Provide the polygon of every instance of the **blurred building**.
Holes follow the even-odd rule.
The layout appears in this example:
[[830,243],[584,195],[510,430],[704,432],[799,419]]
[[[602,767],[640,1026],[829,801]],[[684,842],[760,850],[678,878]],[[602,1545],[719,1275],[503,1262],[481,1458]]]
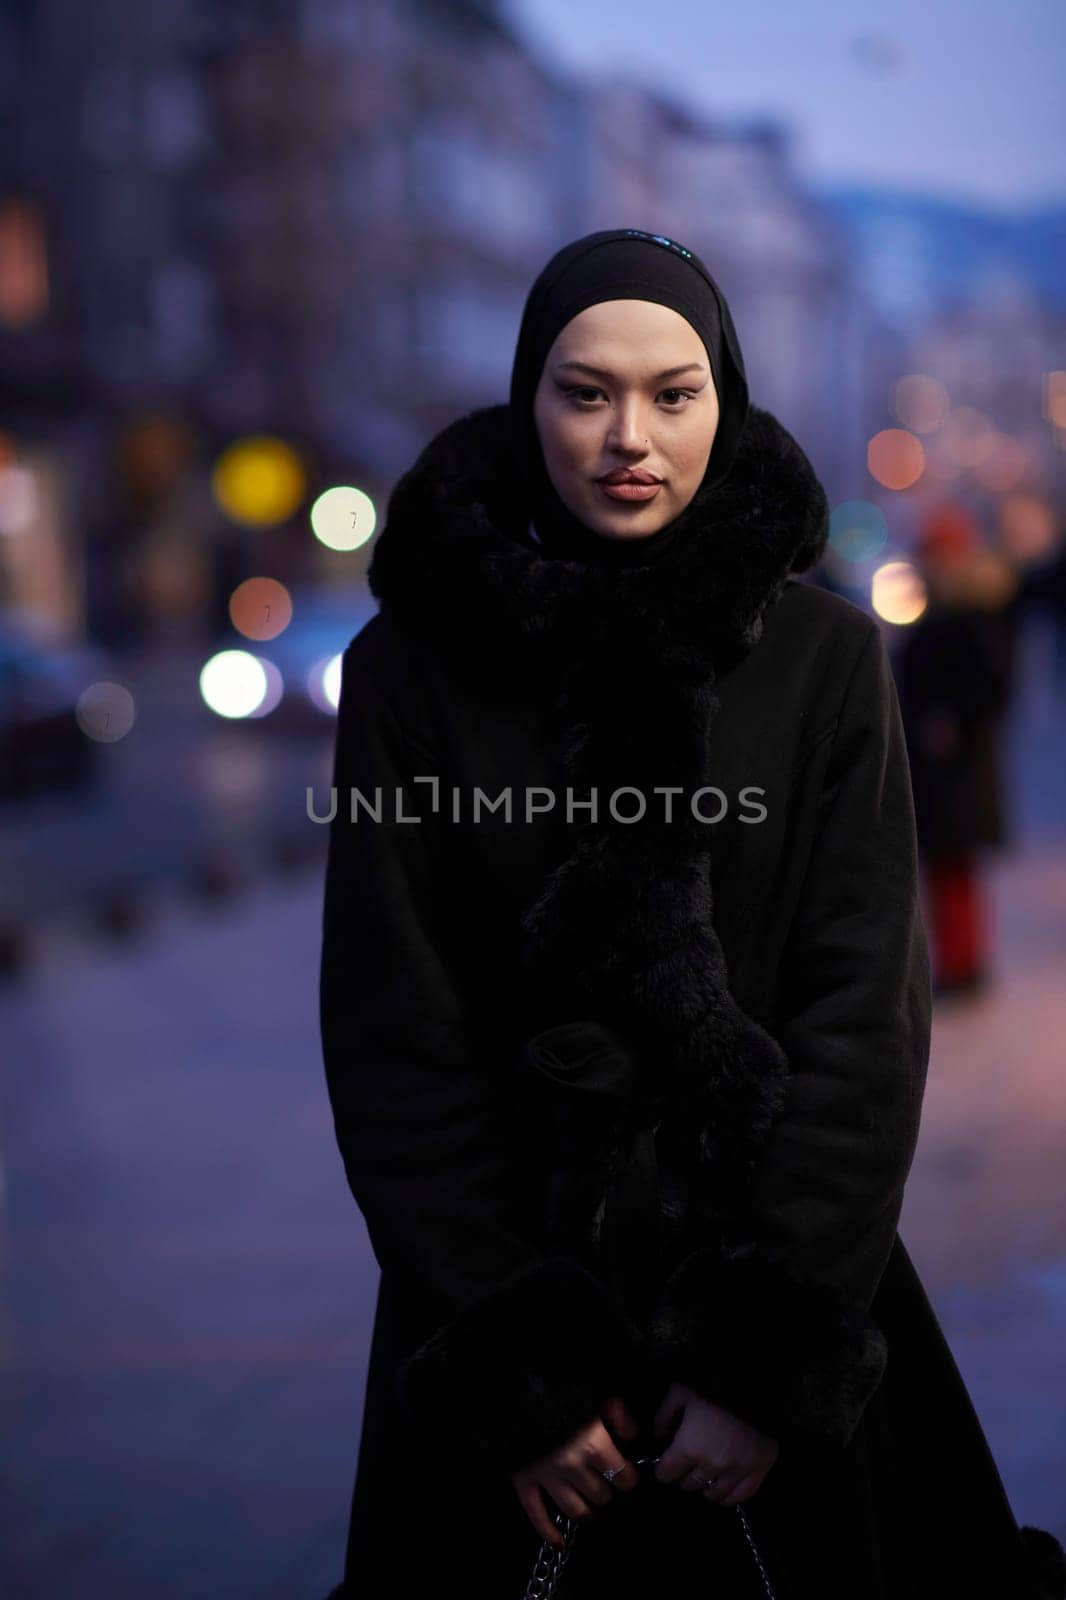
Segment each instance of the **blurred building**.
[[[357,483],[379,501],[432,432],[461,412],[505,398],[514,339],[528,285],[554,249],[593,228],[633,225],[682,237],[706,259],[733,307],[755,401],[773,409],[800,439],[835,497],[866,492],[865,441],[884,420],[885,390],[898,371],[900,341],[869,302],[868,263],[834,210],[797,179],[790,132],[772,121],[720,122],[634,82],[567,74],[518,34],[499,0],[167,0],[101,0],[87,9],[70,0],[0,1],[0,42],[8,49],[0,118],[9,136],[0,158],[0,407],[23,431],[67,409],[67,437],[92,620],[117,639],[153,586],[138,569],[142,545],[167,574],[167,594],[199,605],[206,567],[218,583],[241,562],[208,554],[240,540],[202,489],[222,445],[246,433],[277,433],[302,453],[311,492],[338,480]],[[128,479],[129,440],[174,440],[189,428],[182,472]],[[189,582],[178,581],[183,548],[188,550]]]
[[980,465],[982,435],[996,431],[1012,438],[1021,448],[1019,478],[1015,486],[1046,493],[1066,491],[1066,404],[1060,404],[1055,417],[1048,414],[1048,369],[1066,363],[1066,312],[1039,301],[1021,276],[1004,263],[918,328],[909,344],[912,371],[935,372],[956,405],[971,408],[971,452],[976,467]]
[[27,103],[32,178],[57,222],[56,272],[73,286],[78,334],[90,368],[110,394],[148,400],[184,398],[223,433],[266,425],[308,435],[334,451],[370,442],[386,470],[395,470],[427,427],[503,388],[524,292],[546,255],[572,234],[629,220],[693,239],[720,271],[737,311],[757,386],[767,402],[837,441],[840,431],[811,414],[811,394],[835,390],[822,376],[854,342],[840,260],[829,222],[793,178],[781,129],[709,127],[662,97],[623,83],[571,81],[533,56],[496,5],[483,0],[280,0],[252,9],[231,0],[180,0],[156,9],[128,0],[100,0],[90,23],[71,0],[42,0],[35,12],[31,73],[49,92]]

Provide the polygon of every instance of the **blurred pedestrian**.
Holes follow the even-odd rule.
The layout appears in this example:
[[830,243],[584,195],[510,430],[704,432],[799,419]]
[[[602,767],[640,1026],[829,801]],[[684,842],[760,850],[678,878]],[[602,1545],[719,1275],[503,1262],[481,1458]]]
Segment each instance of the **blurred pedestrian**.
[[981,854],[1004,848],[1011,840],[1002,754],[1003,724],[1011,699],[1015,674],[1018,582],[1008,560],[985,544],[976,516],[961,504],[945,503],[924,518],[915,554],[928,594],[924,612],[904,630],[896,670],[911,767],[917,830],[931,938],[935,995],[975,995],[983,990],[992,976],[993,923],[991,905],[981,879]]

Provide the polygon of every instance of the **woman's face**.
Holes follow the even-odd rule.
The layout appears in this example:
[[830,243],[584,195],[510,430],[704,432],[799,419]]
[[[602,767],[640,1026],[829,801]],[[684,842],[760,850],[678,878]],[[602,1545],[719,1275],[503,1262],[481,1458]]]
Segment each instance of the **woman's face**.
[[[704,343],[691,324],[677,312],[656,302],[622,299],[597,303],[578,314],[560,331],[548,353],[534,398],[534,415],[547,472],[563,503],[589,528],[611,539],[647,537],[675,519],[690,502],[704,476],[719,421],[719,404]],[[658,479],[658,487],[645,498],[612,497],[597,480],[617,469],[631,469]]]

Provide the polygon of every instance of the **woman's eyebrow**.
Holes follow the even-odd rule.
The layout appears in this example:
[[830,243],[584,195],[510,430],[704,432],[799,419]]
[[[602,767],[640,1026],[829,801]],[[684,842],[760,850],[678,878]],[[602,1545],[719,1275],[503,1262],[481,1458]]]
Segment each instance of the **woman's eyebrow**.
[[[608,371],[600,369],[583,362],[573,360],[560,363],[555,371],[560,372],[566,369],[574,369],[583,371],[595,376],[610,379],[613,375]],[[706,372],[706,368],[701,363],[693,362],[665,370],[652,380],[657,382],[691,371]]]

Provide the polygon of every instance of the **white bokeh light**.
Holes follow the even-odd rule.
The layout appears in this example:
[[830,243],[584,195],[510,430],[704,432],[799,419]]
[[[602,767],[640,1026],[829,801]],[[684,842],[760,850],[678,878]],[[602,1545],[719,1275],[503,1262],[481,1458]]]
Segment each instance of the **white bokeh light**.
[[316,663],[309,673],[307,679],[307,690],[312,702],[322,710],[329,713],[336,713],[340,696],[342,665],[342,653],[339,652]]
[[310,513],[312,530],[321,543],[333,550],[347,551],[359,548],[371,538],[376,526],[376,511],[372,499],[363,491],[353,486],[341,485],[324,490],[313,502]]
[[918,570],[907,560],[895,560],[886,562],[875,570],[871,579],[871,603],[874,610],[883,620],[898,625],[905,625],[915,621],[926,609],[927,597],[925,584]]
[[218,715],[229,718],[241,718],[255,714],[266,698],[268,691],[268,676],[264,663],[252,653],[236,649],[222,651],[211,657],[202,668],[199,679],[200,692],[207,706]]

